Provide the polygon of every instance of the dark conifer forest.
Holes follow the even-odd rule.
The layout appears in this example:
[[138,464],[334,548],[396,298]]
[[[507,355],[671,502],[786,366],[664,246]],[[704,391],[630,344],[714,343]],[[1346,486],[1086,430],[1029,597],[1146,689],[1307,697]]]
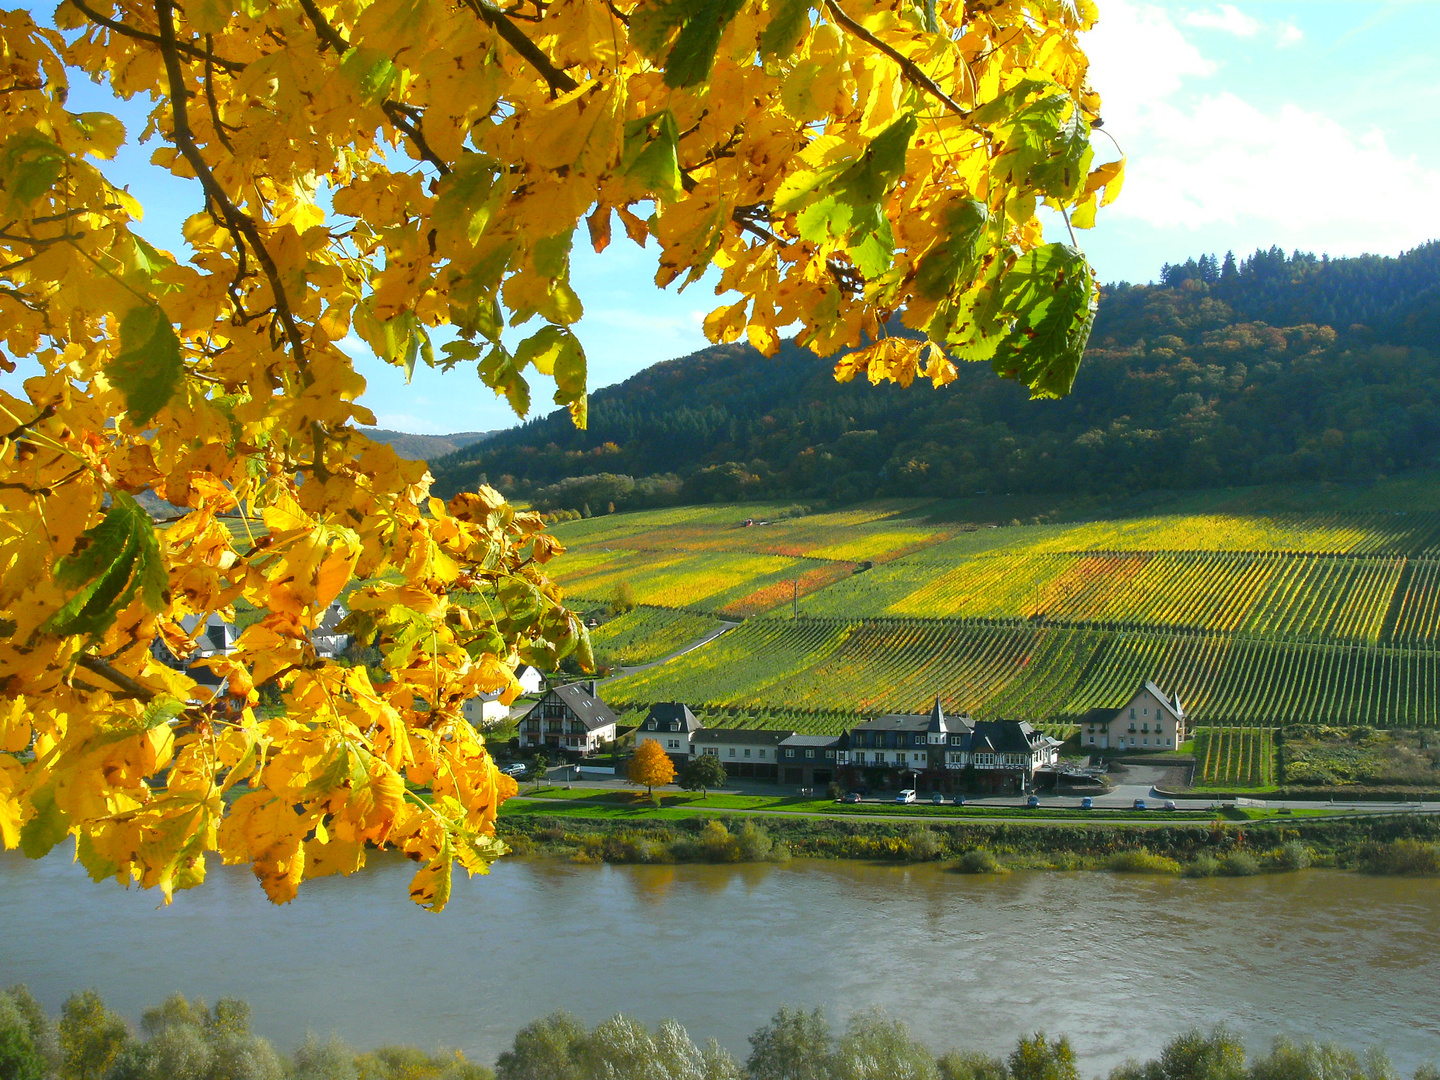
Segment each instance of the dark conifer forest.
[[1106,286],[1084,365],[1066,399],[1030,401],[1024,388],[997,378],[987,365],[968,365],[950,387],[836,384],[832,364],[788,343],[770,360],[744,344],[721,345],[651,367],[592,396],[587,431],[576,431],[563,409],[431,462],[444,494],[487,480],[546,509],[624,508],[743,498],[781,498],[836,502],[887,496],[962,496],[982,492],[1065,492],[1121,495],[1150,490],[1315,480],[1362,480],[1440,461],[1440,240],[1398,256],[1330,259],[1272,248],[1241,259],[1208,255],[1163,267],[1159,283]]

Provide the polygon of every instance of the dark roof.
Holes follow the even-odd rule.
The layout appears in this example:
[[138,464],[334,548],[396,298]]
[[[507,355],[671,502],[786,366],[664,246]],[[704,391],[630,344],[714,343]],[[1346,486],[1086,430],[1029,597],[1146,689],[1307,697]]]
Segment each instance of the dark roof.
[[[587,729],[592,730],[616,723],[616,718],[609,708],[598,696],[594,696],[593,684],[589,682],[580,682],[550,688],[549,693],[559,698],[569,709],[574,716],[586,725]],[[539,706],[539,701],[530,711]]]
[[971,753],[1031,753],[1046,737],[1025,721],[1003,720],[975,721],[971,742]]
[[659,702],[652,706],[642,726],[646,730],[695,732],[704,727],[685,704],[676,702]]
[[937,695],[934,706],[926,714],[888,714],[876,717],[852,726],[849,730],[926,732],[938,734],[961,733],[969,730],[973,722],[965,715],[946,716]]
[[1149,690],[1162,704],[1165,708],[1178,722],[1182,722],[1184,718],[1183,708],[1179,702],[1178,693],[1172,701],[1158,685],[1152,680],[1146,680],[1145,689]]
[[698,730],[692,737],[692,744],[714,743],[719,744],[741,744],[777,746],[795,735],[793,730],[757,729],[743,728],[712,728]]
[[834,746],[839,742],[840,736],[832,735],[818,735],[794,734],[782,740],[782,745],[800,747],[828,748]]

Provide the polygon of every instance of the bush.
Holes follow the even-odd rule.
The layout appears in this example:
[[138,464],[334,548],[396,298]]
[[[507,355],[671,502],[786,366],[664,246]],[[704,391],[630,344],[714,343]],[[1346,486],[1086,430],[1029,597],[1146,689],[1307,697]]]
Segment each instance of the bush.
[[1115,872],[1134,873],[1177,874],[1182,870],[1178,861],[1170,857],[1154,854],[1142,848],[1132,851],[1118,852],[1109,857],[1106,863],[1107,868]]
[[941,840],[932,829],[924,826],[916,826],[905,837],[906,855],[911,861],[933,861],[941,856],[943,849]]
[[1226,876],[1251,876],[1259,873],[1261,868],[1258,860],[1248,852],[1238,851],[1228,855],[1220,862],[1220,873]]
[[1417,876],[1440,876],[1440,844],[1430,843],[1407,839],[1401,839],[1386,843],[1378,842],[1368,842],[1360,846],[1356,856],[1357,865],[1363,871],[1371,874]]
[[965,852],[959,859],[955,868],[959,872],[969,874],[986,874],[1003,872],[1003,868],[992,854],[986,850],[981,849]]
[[1270,852],[1269,859],[1277,869],[1291,871],[1304,870],[1312,864],[1313,854],[1311,849],[1301,841],[1291,839]]
[[1220,861],[1212,856],[1200,855],[1184,867],[1183,874],[1187,877],[1198,878],[1216,876],[1220,871]]

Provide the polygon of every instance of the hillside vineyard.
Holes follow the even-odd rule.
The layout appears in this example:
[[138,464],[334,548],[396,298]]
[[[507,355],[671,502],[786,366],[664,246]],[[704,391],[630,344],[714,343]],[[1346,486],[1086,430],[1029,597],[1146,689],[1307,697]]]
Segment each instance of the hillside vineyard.
[[[640,607],[595,629],[595,648],[619,664],[653,663],[724,618],[741,624],[698,650],[606,683],[603,696],[618,709],[637,710],[657,701],[682,700],[720,724],[764,725],[782,716],[801,731],[836,732],[868,712],[921,712],[938,696],[947,709],[1067,729],[1095,709],[1118,707],[1140,682],[1151,678],[1179,693],[1198,724],[1267,727],[1295,723],[1433,726],[1440,707],[1440,518],[1423,496],[1427,483],[1409,479],[1357,491],[1317,490],[1315,513],[1262,514],[1245,509],[1254,501],[1279,501],[1275,492],[1186,497],[1186,506],[1097,521],[1001,525],[983,518],[1001,505],[897,501],[776,519],[778,506],[693,507],[597,517],[556,528],[571,550],[557,565],[571,604],[599,611],[626,581]],[[1209,753],[1230,755],[1231,745],[1216,740]]]

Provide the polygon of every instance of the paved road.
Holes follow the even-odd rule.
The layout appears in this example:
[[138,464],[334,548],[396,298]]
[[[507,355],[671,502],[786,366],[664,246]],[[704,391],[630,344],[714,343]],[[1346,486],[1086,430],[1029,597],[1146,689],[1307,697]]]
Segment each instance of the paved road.
[[730,630],[740,625],[740,621],[722,620],[720,624],[699,638],[653,661],[643,664],[619,668],[618,673],[598,681],[602,683],[627,675],[655,667],[703,646],[709,643]]
[[[1301,800],[1263,800],[1266,809],[1334,809],[1344,811],[1378,813],[1415,812],[1440,813],[1440,801],[1402,803],[1396,802],[1321,802]],[[1106,795],[1093,797],[1093,807],[1100,810],[1131,810],[1135,799],[1143,798],[1151,810],[1162,808],[1165,800],[1149,785],[1150,775],[1140,776],[1142,767],[1132,766],[1127,782]],[[546,783],[599,791],[636,790],[618,778],[575,780],[570,766],[549,769]],[[715,789],[714,794],[757,795],[794,795],[794,788],[757,784],[753,786]],[[964,805],[974,807],[1014,808],[1026,805],[1024,800],[1014,795],[997,797],[967,797]],[[1177,809],[1207,811],[1216,808],[1221,801],[1212,796],[1174,799]],[[1057,796],[1041,795],[1041,809],[1080,809],[1081,796]],[[893,805],[893,795],[868,797],[862,801],[866,805]],[[726,813],[793,814],[797,811],[779,810],[730,810]],[[859,820],[890,820],[889,816],[868,812],[854,817]],[[526,792],[533,789],[533,781],[522,781],[521,796],[534,798]],[[826,812],[815,816],[830,818],[853,816]],[[929,805],[929,798],[923,793],[918,805]],[[895,819],[914,821],[913,813]],[[961,820],[986,820],[968,815]],[[1024,820],[1006,816],[1007,821]],[[1154,769],[1156,773],[1165,773],[1166,769]],[[943,820],[958,820],[948,815]]]

